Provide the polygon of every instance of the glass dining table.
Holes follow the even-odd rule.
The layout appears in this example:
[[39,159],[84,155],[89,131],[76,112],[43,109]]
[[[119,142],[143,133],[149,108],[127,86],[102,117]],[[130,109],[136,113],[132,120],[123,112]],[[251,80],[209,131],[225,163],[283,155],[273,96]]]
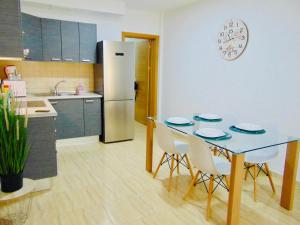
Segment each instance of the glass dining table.
[[[171,124],[166,122],[166,117],[162,116],[158,121],[166,124],[171,129],[185,135],[194,135],[197,130],[201,128],[217,128],[228,134],[229,139],[221,140],[204,139],[207,143],[220,149],[226,150],[232,154],[231,165],[230,185],[227,214],[227,225],[235,225],[239,224],[242,187],[244,171],[244,163],[245,153],[253,151],[268,151],[277,146],[283,145],[287,145],[281,196],[280,205],[287,210],[293,210],[294,196],[296,185],[296,180],[298,165],[300,142],[300,134],[293,134],[284,132],[280,132],[273,127],[266,125],[263,127],[266,132],[258,134],[247,134],[242,132],[238,132],[229,128],[236,123],[225,118],[217,122],[211,122],[197,119],[192,116],[185,116],[184,118],[190,119],[192,123],[186,126]],[[156,120],[151,117],[147,117],[146,160],[146,170],[151,173],[152,172],[153,156],[153,133]]]

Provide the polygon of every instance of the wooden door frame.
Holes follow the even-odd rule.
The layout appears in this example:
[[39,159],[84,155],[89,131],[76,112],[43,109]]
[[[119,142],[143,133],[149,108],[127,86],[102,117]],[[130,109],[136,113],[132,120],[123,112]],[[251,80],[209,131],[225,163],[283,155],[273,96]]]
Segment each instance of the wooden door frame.
[[126,32],[122,32],[122,41],[125,41],[126,38],[133,38],[140,39],[149,40],[151,47],[151,65],[149,83],[149,101],[148,105],[149,109],[148,111],[149,115],[147,116],[156,117],[157,115],[157,105],[158,85],[158,74],[159,54],[159,41],[160,37],[157,35],[146,34],[140,33]]

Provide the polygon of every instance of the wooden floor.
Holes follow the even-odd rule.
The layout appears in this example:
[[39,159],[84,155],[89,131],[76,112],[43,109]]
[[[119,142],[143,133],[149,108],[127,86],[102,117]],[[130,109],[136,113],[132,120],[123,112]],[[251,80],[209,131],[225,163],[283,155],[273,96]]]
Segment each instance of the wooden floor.
[[[96,139],[80,139],[58,142],[58,162],[59,174],[54,180],[52,191],[42,192],[34,196],[32,210],[26,225],[159,225],[186,225],[209,224],[226,224],[226,206],[228,193],[222,188],[217,189],[212,200],[212,218],[208,223],[205,219],[205,212],[207,195],[203,186],[197,186],[186,201],[181,200],[190,180],[187,171],[182,169],[179,176],[174,171],[173,190],[169,193],[167,192],[168,168],[163,166],[156,179],[150,174],[145,171],[145,127],[136,124],[136,136],[134,141],[106,145],[98,143]],[[277,193],[274,197],[270,188],[267,177],[260,176],[258,180],[258,192],[256,204],[252,198],[252,182],[249,178],[244,187],[242,201],[241,224],[271,225],[300,224],[300,185],[298,184],[296,192],[295,208],[291,213],[279,207],[279,198],[281,179],[278,175],[274,177]],[[155,167],[162,153],[155,143]],[[81,141],[91,141],[83,145]]]

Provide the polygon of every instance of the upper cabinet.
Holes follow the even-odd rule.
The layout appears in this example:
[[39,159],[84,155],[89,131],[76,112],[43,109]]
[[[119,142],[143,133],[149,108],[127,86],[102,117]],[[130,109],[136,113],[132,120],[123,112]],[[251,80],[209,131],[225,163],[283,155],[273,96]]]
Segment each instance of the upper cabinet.
[[79,62],[79,27],[77,22],[61,21],[61,32],[62,52],[62,60],[68,62]]
[[24,53],[24,57],[26,60],[41,61],[43,60],[43,49],[42,36],[42,32],[41,19],[38,17],[33,16],[28,14],[22,13],[22,40],[23,48],[24,52],[27,52],[26,54]]
[[42,29],[43,49],[43,55],[44,61],[61,61],[62,59],[62,53],[61,32],[61,21],[57,20],[49,19],[44,19],[43,17],[42,22]]
[[21,30],[20,7],[20,0],[1,0],[0,9],[0,57],[23,57],[21,42]]
[[91,63],[95,63],[96,61],[96,54],[97,34],[97,27],[95,24],[79,23],[80,44],[80,62]]

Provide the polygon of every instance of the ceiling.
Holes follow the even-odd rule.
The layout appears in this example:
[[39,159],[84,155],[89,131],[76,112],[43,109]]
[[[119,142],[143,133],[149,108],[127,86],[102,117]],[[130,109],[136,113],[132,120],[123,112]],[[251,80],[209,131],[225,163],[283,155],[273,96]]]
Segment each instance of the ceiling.
[[148,11],[159,12],[170,10],[195,2],[200,0],[122,0],[125,2],[128,9]]
[[82,1],[66,0],[21,0],[21,4],[41,4],[68,8],[89,10],[91,11],[95,11],[125,15],[127,10],[134,10],[156,12],[162,12],[170,10],[187,5],[194,2],[200,0],[86,0]]

